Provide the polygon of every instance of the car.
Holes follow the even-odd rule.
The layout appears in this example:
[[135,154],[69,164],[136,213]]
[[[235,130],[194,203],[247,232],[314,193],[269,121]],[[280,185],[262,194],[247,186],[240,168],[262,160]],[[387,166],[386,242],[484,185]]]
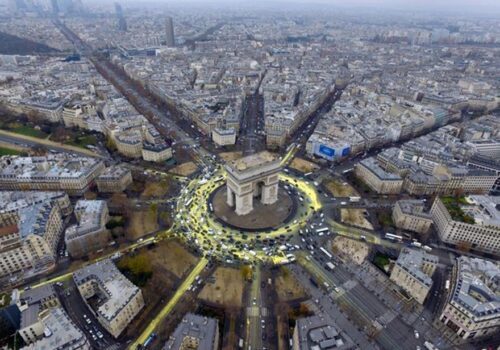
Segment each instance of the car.
[[416,339],[419,339],[419,332],[416,330],[414,330],[414,335]]

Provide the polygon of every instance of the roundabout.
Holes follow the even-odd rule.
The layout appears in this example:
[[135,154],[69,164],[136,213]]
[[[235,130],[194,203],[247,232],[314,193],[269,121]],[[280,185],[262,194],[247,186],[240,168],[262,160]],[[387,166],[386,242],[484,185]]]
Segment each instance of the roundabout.
[[297,206],[297,198],[288,190],[282,186],[279,186],[278,194],[278,198],[276,202],[272,204],[263,204],[257,200],[254,204],[252,212],[248,214],[240,216],[236,214],[233,208],[228,205],[226,200],[227,196],[227,191],[226,186],[222,185],[211,194],[208,200],[208,204],[209,208],[213,208],[213,214],[217,217],[219,222],[228,226],[234,229],[239,229],[251,232],[258,232],[275,229],[284,223],[289,223],[292,219]]
[[[179,237],[206,257],[210,257],[229,264],[243,263],[248,264],[260,263],[273,264],[283,264],[295,260],[294,254],[284,253],[284,247],[291,246],[289,242],[300,230],[305,228],[313,215],[321,209],[321,202],[314,186],[307,181],[284,173],[279,173],[280,189],[276,204],[256,207],[256,215],[248,217],[233,215],[231,222],[227,216],[222,215],[224,207],[223,201],[216,202],[218,192],[224,193],[226,174],[220,166],[215,172],[196,177],[182,190],[177,202],[177,212],[174,225]],[[245,222],[259,221],[259,216],[265,213],[260,229],[245,229]],[[289,200],[290,210],[284,205]],[[216,212],[217,204],[223,207]]]

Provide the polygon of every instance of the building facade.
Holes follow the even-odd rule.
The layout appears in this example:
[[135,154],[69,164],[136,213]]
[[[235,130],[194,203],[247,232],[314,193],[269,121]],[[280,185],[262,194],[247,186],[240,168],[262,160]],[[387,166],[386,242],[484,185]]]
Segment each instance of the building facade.
[[453,334],[455,339],[461,341],[470,340],[492,336],[500,331],[500,295],[498,291],[498,281],[500,277],[500,267],[498,263],[476,258],[461,256],[456,261],[452,272],[451,287],[448,292],[447,298],[439,319],[449,332]]
[[425,251],[418,249],[403,248],[395,264],[391,273],[390,278],[393,282],[403,289],[420,304],[423,304],[433,284],[432,277],[438,262],[438,258],[425,252]]
[[475,222],[466,222],[459,217],[452,217],[449,210],[445,204],[446,199],[436,198],[432,206],[430,211],[436,231],[443,242],[456,245],[463,245],[472,249],[497,255],[500,255],[500,216],[497,207],[500,203],[499,197],[485,196],[467,196],[468,204],[461,205],[461,208],[453,207],[453,212],[459,211],[467,216]]
[[403,179],[398,175],[387,172],[380,167],[372,157],[361,161],[355,165],[355,175],[370,187],[374,191],[380,194],[399,194],[401,191],[403,183]]
[[75,213],[78,223],[67,228],[65,234],[65,242],[68,253],[74,258],[79,258],[89,254],[105,247],[109,241],[111,237],[109,232],[106,228],[106,224],[109,219],[109,214],[106,202],[102,200],[79,200],[75,206]]
[[428,233],[432,224],[432,217],[429,213],[424,211],[424,202],[419,200],[400,200],[395,203],[392,213],[392,218],[395,225],[398,228],[422,234]]
[[103,171],[96,179],[96,184],[99,192],[115,193],[119,192],[123,192],[133,181],[131,171],[125,168],[118,166],[110,166]]
[[111,260],[104,260],[91,265],[87,266],[77,271],[73,274],[73,278],[81,295],[86,301],[90,298],[97,295],[101,299],[101,303],[94,307],[89,304],[87,304],[99,322],[113,337],[117,338],[140,311],[144,306],[144,302],[142,291],[125,277],[116,267]]

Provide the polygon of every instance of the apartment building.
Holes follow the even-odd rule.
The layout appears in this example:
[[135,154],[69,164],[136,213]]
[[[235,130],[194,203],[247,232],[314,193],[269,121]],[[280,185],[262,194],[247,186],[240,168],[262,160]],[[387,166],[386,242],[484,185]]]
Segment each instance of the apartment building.
[[224,129],[220,128],[215,128],[212,132],[212,139],[214,143],[218,146],[222,146],[233,145],[236,143],[236,130],[233,128],[228,128]]
[[77,271],[73,275],[73,279],[76,284],[81,295],[86,301],[93,296],[98,296],[102,301],[97,305],[87,304],[101,325],[112,335],[116,338],[122,333],[127,326],[141,310],[144,306],[144,302],[142,291],[125,277],[117,268],[112,261],[107,259],[85,267]]
[[205,317],[190,313],[188,313],[183,318],[167,341],[162,350],[185,350],[189,349],[206,350],[215,350],[219,348],[219,328],[217,319]]
[[500,330],[500,295],[498,289],[498,281],[500,277],[500,268],[499,263],[476,258],[461,256],[456,261],[453,269],[450,288],[442,311],[439,320],[454,337],[460,341],[471,340],[496,335]]
[[497,208],[500,204],[500,197],[475,195],[466,197],[460,200],[453,197],[437,197],[432,206],[430,211],[436,231],[443,242],[456,245],[461,245],[479,251],[500,255],[500,213]]
[[142,150],[142,156],[145,161],[156,162],[162,162],[172,158],[172,149],[170,145],[165,142],[158,143],[154,143],[144,142]]
[[430,213],[424,211],[425,207],[425,202],[420,200],[400,200],[395,203],[392,213],[392,218],[394,223],[397,228],[422,234],[428,233],[433,222]]
[[403,179],[398,175],[390,173],[384,170],[379,166],[374,158],[368,158],[361,161],[355,165],[355,175],[370,187],[374,191],[380,194],[399,194],[401,191],[403,183]]
[[7,190],[36,190],[51,191],[64,190],[70,195],[83,195],[93,183],[95,178],[103,171],[105,167],[103,162],[94,158],[78,157],[63,155],[51,155],[44,157],[29,157],[5,156],[0,158],[0,189]]
[[438,261],[437,257],[429,254],[424,251],[419,249],[403,248],[395,264],[391,273],[390,278],[393,282],[403,289],[420,304],[423,304],[433,284],[432,277],[437,265]]
[[28,270],[36,269],[40,273],[52,268],[55,266],[55,261],[57,245],[64,229],[61,211],[57,205],[49,201],[45,201],[21,209],[16,213],[17,217],[17,222],[11,225],[0,228],[0,276],[6,276],[24,272]]
[[[33,319],[33,323],[25,328],[20,332],[27,345],[21,348],[23,350],[38,350],[61,349],[84,350],[89,350],[93,348],[84,334],[76,325],[62,308],[57,308],[44,310],[37,315],[36,319]],[[25,335],[30,332],[37,337],[30,336],[29,338]]]
[[46,202],[52,202],[58,206],[63,216],[69,215],[73,209],[69,198],[67,194],[63,192],[52,192],[30,191],[0,191],[0,227],[13,225],[17,225],[19,218],[19,210],[34,205]]
[[102,200],[79,200],[76,204],[74,210],[78,223],[67,228],[65,234],[65,242],[68,252],[72,257],[77,258],[81,257],[105,247],[110,239],[110,234],[105,225],[109,219],[109,214],[106,202]]
[[95,181],[99,192],[115,193],[116,192],[123,192],[133,181],[131,172],[130,170],[120,166],[113,165],[107,168],[97,177]]

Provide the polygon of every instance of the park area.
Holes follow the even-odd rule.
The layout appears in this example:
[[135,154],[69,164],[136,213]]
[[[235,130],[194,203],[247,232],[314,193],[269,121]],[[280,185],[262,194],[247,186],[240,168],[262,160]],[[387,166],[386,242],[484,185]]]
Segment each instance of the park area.
[[275,279],[276,292],[280,301],[284,302],[288,302],[300,299],[305,298],[307,295],[303,287],[299,281],[291,274],[288,268],[282,266],[279,270],[279,273]]
[[355,189],[347,183],[345,182],[341,182],[335,179],[329,178],[331,179],[324,180],[322,184],[330,193],[336,197],[344,197],[359,196],[359,195]]
[[175,167],[170,170],[170,173],[181,176],[188,176],[192,174],[197,171],[198,167],[197,166],[194,162],[190,161],[179,165]]
[[200,293],[198,298],[207,302],[225,307],[238,308],[242,307],[242,297],[244,286],[244,278],[242,270],[225,267],[219,267],[213,275],[214,279],[210,284],[208,280],[207,283]]
[[361,265],[365,261],[368,256],[369,252],[369,248],[368,244],[355,240],[340,236],[337,236],[332,243],[332,251],[340,257],[344,261],[350,260],[359,265]]
[[177,242],[173,240],[168,240],[159,242],[151,248],[142,248],[134,254],[125,256],[116,264],[122,272],[141,288],[144,297],[145,307],[138,316],[127,329],[127,336],[132,337],[136,337],[138,333],[158,312],[170,298],[180,283],[183,278],[193,267],[198,260],[186,250]]
[[295,157],[292,161],[290,165],[290,167],[303,173],[307,173],[317,171],[320,167],[316,164],[314,163],[301,158]]
[[225,162],[229,162],[240,158],[242,157],[242,152],[238,152],[236,151],[234,152],[223,152],[218,154],[218,156],[224,160]]
[[144,209],[136,209],[129,212],[128,221],[125,231],[126,238],[130,240],[136,240],[146,235],[154,232],[159,229],[158,218],[158,213],[156,208],[152,207]]
[[342,222],[351,225],[370,230],[373,230],[373,226],[367,219],[365,216],[367,211],[364,209],[356,209],[350,208],[348,209],[340,209],[341,219]]
[[159,181],[155,181],[151,182],[149,181],[145,183],[143,192],[141,194],[141,199],[145,199],[162,198],[166,195],[169,189],[169,182],[166,180],[163,180]]

